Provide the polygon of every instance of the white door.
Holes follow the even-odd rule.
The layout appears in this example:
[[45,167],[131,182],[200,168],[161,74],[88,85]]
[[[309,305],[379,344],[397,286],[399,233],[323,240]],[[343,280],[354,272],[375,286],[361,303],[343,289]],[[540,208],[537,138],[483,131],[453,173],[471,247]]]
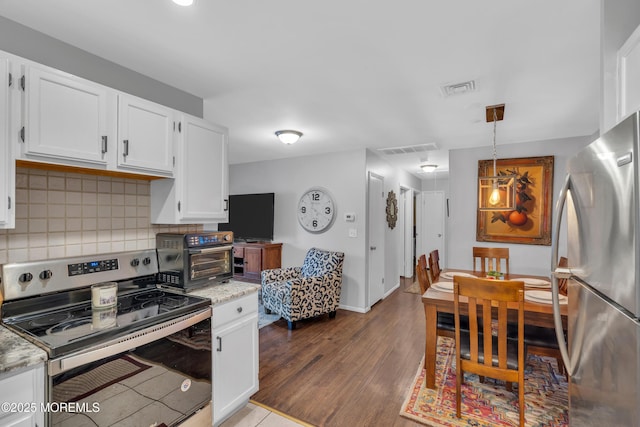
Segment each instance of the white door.
[[21,138],[24,142],[24,157],[43,158],[77,161],[93,164],[106,165],[107,141],[107,89],[95,83],[55,70],[33,66],[27,66],[24,77],[24,100],[25,106],[24,129],[21,134]]
[[382,298],[384,294],[384,272],[385,258],[384,243],[385,221],[384,213],[385,209],[384,196],[383,177],[369,173],[368,180],[368,215],[369,219],[368,230],[368,287],[369,293],[368,306],[370,307]]
[[420,238],[420,246],[424,254],[428,255],[431,251],[436,249],[439,251],[440,263],[440,268],[445,268],[446,265],[444,244],[445,240],[445,203],[444,192],[440,191],[427,191],[422,193],[422,202],[423,234]]
[[180,212],[182,220],[218,220],[223,222],[228,220],[228,189],[227,148],[227,129],[190,116],[184,116],[179,130],[182,136],[179,160],[182,201]]
[[173,142],[174,110],[149,101],[121,93],[118,97],[118,168],[131,169],[169,176],[173,175]]

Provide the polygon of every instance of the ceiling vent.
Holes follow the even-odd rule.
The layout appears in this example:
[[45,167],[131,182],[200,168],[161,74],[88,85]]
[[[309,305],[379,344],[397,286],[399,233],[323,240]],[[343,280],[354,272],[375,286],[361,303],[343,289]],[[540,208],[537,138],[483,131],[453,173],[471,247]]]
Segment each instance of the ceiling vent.
[[380,153],[387,156],[408,154],[412,154],[421,153],[429,151],[433,151],[438,149],[437,144],[433,143],[425,144],[410,146],[398,147],[394,147],[378,149]]
[[446,97],[452,96],[474,91],[476,90],[476,85],[474,80],[458,83],[442,86],[440,87],[442,95]]

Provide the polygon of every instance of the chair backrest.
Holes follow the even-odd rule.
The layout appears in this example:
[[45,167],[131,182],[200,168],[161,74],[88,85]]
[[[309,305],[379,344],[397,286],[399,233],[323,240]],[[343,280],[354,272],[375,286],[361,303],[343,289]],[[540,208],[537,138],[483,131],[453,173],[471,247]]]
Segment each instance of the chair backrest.
[[431,284],[435,283],[439,281],[440,274],[440,270],[438,266],[434,262],[434,261],[433,257],[429,256],[427,260],[428,266],[428,276]]
[[[476,247],[473,247],[473,267],[474,271],[478,271],[484,273],[491,271],[496,271],[509,274],[509,248]],[[478,260],[480,264],[480,268],[476,267]],[[501,266],[504,262],[504,267]]]
[[[493,369],[500,370],[507,369],[507,349],[509,310],[517,310],[518,336],[518,370],[524,369],[524,282],[513,280],[494,280],[454,276],[454,308],[456,339],[460,344],[461,334],[461,327],[460,316],[466,314],[461,312],[460,297],[466,297],[468,305],[469,359],[461,365],[463,370],[467,370],[495,378],[505,379],[500,375],[494,376],[489,372]],[[457,345],[457,357],[460,358],[460,346]],[[497,336],[497,347],[494,341],[493,336]],[[493,361],[497,359],[497,367]]]
[[344,258],[344,253],[340,252],[328,251],[315,248],[311,248],[306,255],[301,270],[301,277],[317,277],[325,275],[335,271],[341,276]]
[[[567,286],[567,279],[565,278],[560,278],[559,280],[558,278],[559,293],[566,296],[568,291]],[[561,267],[568,267],[568,260],[566,257],[562,257],[559,259],[558,266]]]
[[436,250],[431,251],[429,255],[429,269],[433,272],[431,273],[432,277],[440,278],[439,277],[441,271],[439,263],[439,252],[436,248]]
[[421,294],[424,294],[430,286],[430,282],[428,277],[428,273],[426,256],[423,254],[418,258],[418,262],[416,268],[416,275],[420,286],[420,290]]

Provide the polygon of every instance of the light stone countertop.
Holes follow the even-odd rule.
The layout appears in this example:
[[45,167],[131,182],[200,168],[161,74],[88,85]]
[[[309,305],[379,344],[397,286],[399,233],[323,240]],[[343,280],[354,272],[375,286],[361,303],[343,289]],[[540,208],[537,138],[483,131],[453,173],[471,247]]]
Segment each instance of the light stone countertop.
[[14,370],[39,364],[47,361],[47,354],[44,350],[28,341],[15,333],[4,326],[0,326],[0,376]]
[[216,284],[208,286],[204,288],[194,290],[188,293],[190,294],[203,297],[210,298],[212,302],[212,305],[223,303],[236,298],[256,292],[261,288],[261,285],[252,283],[236,281],[232,279],[228,283]]
[[[31,343],[12,331],[0,325],[0,375],[19,368],[31,366],[44,362],[48,359],[46,351]],[[262,287],[258,284],[236,281],[232,279],[229,283],[218,284],[212,285],[190,292],[191,294],[212,299],[212,305],[219,304],[257,291]]]

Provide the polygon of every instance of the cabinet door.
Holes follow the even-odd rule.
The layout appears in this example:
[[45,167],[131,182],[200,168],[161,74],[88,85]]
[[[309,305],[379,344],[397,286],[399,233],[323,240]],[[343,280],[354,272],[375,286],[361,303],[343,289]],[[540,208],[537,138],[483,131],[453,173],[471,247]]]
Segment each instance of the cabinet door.
[[246,276],[259,276],[261,272],[262,268],[262,248],[258,247],[246,247],[244,251],[244,267],[245,265],[244,274]]
[[166,176],[173,176],[173,141],[174,111],[158,104],[125,94],[118,94],[118,160],[117,164],[119,169],[126,169]]
[[44,401],[45,390],[44,389],[45,373],[43,364],[29,368],[26,368],[17,373],[11,373],[5,376],[0,376],[0,402],[12,404],[26,404],[30,405],[30,410],[10,413],[4,412],[0,409],[0,426],[27,427],[43,426],[44,422],[45,414],[40,411],[41,405]]
[[[4,84],[0,84],[0,228],[14,228],[14,180],[15,172],[9,135],[9,122],[10,90],[8,86]],[[4,82],[9,82],[9,65],[7,60],[0,57],[0,79]]]
[[250,396],[258,390],[258,330],[257,325],[258,315],[254,313],[239,320],[213,330],[213,408],[214,425],[218,425],[235,410],[242,406],[249,400]]
[[36,66],[26,66],[24,76],[24,126],[21,137],[24,141],[23,156],[28,159],[60,161],[73,164],[77,162],[91,166],[107,164],[105,138],[107,138],[108,92],[105,87],[60,71]]
[[228,200],[227,129],[190,116],[183,116],[178,129],[181,136],[180,141],[180,153],[177,159],[180,169],[179,180],[181,198],[180,202],[180,217],[184,220],[216,220],[223,222],[228,221]]

